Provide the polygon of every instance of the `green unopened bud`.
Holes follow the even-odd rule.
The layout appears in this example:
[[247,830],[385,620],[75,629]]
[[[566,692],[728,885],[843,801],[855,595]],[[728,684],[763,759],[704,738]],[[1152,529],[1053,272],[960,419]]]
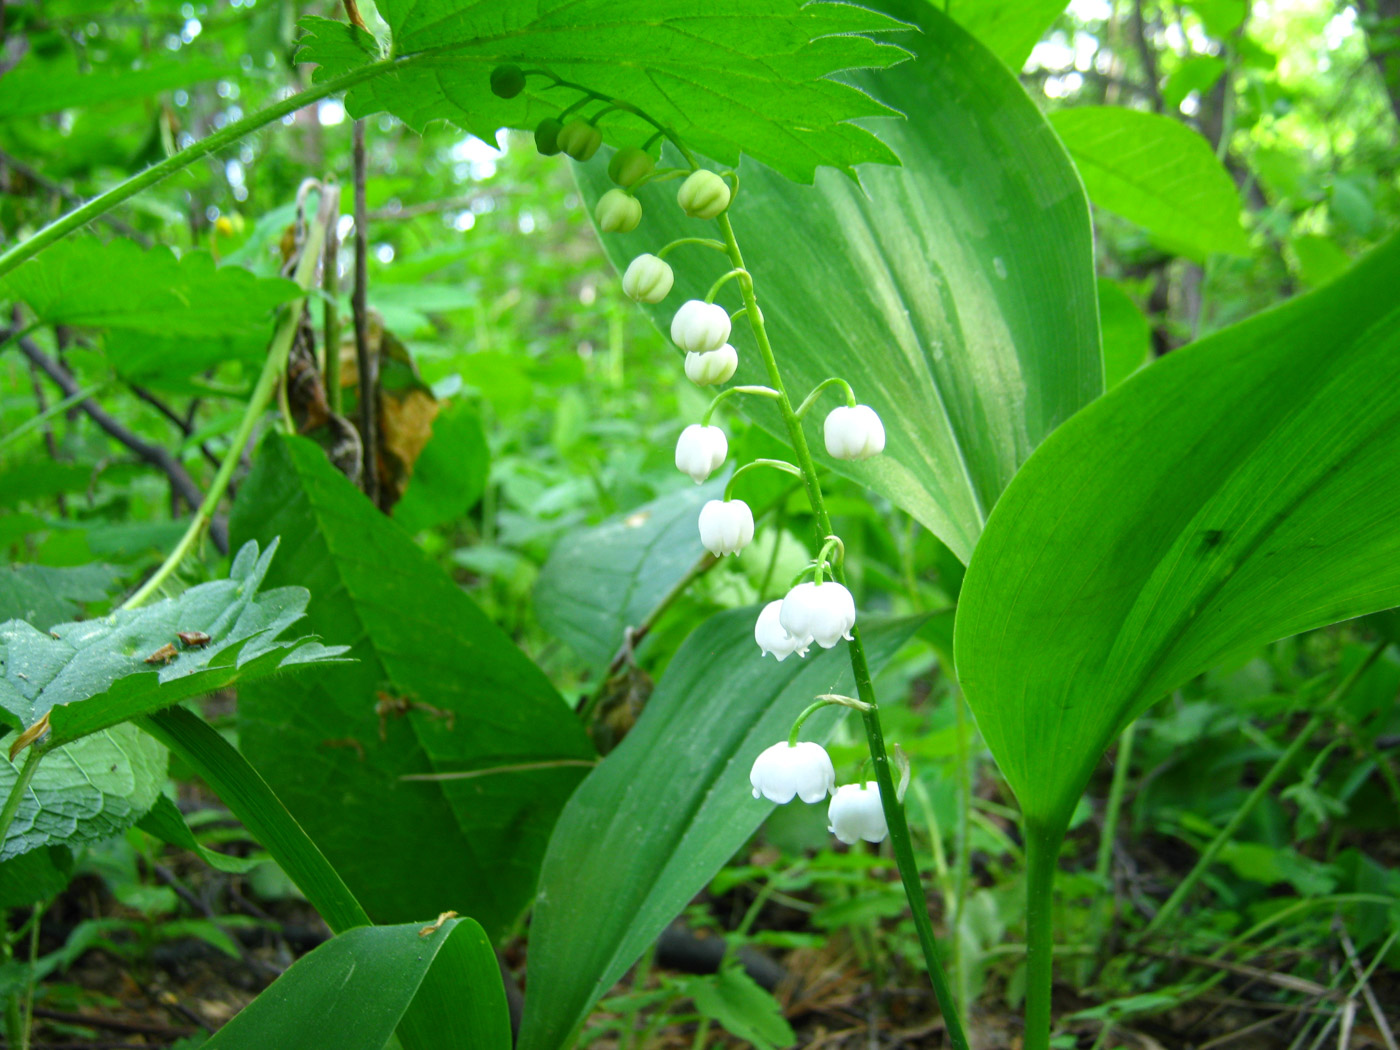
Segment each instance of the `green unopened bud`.
[[622,287],[625,294],[634,301],[656,303],[664,299],[672,288],[674,277],[672,269],[668,263],[654,255],[644,253],[633,259],[623,276]]
[[602,135],[594,126],[582,118],[572,120],[562,128],[558,135],[557,141],[560,149],[575,160],[582,162],[589,160],[602,144]]
[[718,174],[704,169],[692,173],[682,184],[677,195],[678,203],[688,216],[704,219],[715,218],[726,210],[730,202],[730,191],[728,186]]
[[599,200],[595,209],[595,218],[601,232],[606,233],[628,233],[637,228],[642,216],[642,207],[639,201],[622,189],[613,189],[604,194]]
[[632,186],[642,178],[651,173],[655,165],[650,155],[641,149],[633,147],[621,150],[614,154],[608,166],[608,174],[611,180],[618,185],[627,188]]
[[493,93],[500,98],[509,99],[516,97],[525,88],[525,77],[520,67],[512,64],[495,67],[490,75],[490,86]]
[[560,153],[560,146],[558,141],[562,128],[561,122],[554,118],[545,118],[537,126],[534,133],[535,144],[540,154],[547,156],[552,156]]

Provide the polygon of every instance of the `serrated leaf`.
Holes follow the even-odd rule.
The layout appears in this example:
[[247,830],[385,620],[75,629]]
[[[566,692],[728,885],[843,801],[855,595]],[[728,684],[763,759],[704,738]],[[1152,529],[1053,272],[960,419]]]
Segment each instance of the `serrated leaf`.
[[[392,32],[392,53],[401,60],[393,72],[351,89],[345,104],[354,117],[387,110],[416,129],[438,119],[447,119],[491,143],[499,127],[533,128],[542,118],[555,116],[581,96],[576,90],[556,87],[545,77],[529,77],[525,90],[513,100],[498,99],[489,88],[490,71],[504,62],[542,69],[608,97],[622,98],[676,132],[691,148],[722,163],[736,165],[742,152],[797,181],[810,182],[818,165],[851,173],[858,162],[899,163],[894,154],[869,132],[848,122],[859,117],[888,114],[891,110],[859,90],[828,78],[841,70],[890,66],[906,57],[903,49],[862,35],[904,30],[903,23],[849,4],[805,4],[797,0],[731,0],[703,5],[617,0],[606,4],[551,0],[525,5],[509,0],[399,0],[378,5]],[[318,64],[316,79],[329,79],[379,57],[380,47],[368,34],[327,19],[308,18],[299,60]],[[638,145],[656,129],[628,112],[613,111],[599,126],[613,145]]]
[[686,982],[683,989],[692,999],[701,1015],[717,1022],[733,1035],[761,1050],[792,1046],[797,1039],[775,998],[739,967],[727,966],[713,977],[697,978]]
[[103,600],[107,597],[116,579],[116,570],[100,563],[68,568],[37,565],[12,565],[0,568],[0,622],[21,618],[42,628],[77,616],[79,603]]
[[[132,825],[152,807],[165,781],[167,752],[160,744],[129,725],[121,725],[47,752],[41,760],[0,849],[0,862],[44,846],[63,845],[71,847],[109,837]],[[0,753],[0,797],[8,797],[18,775],[19,768]]]
[[163,246],[144,250],[128,240],[101,242],[89,237],[60,241],[0,279],[0,297],[22,301],[41,322],[109,330],[115,334],[106,348],[117,370],[129,379],[143,379],[170,370],[182,377],[232,358],[254,361],[265,351],[274,307],[301,294],[295,282],[281,278],[261,278],[237,266],[217,266],[208,252],[190,251],[179,257]]
[[[121,610],[101,619],[60,624],[45,632],[17,619],[0,625],[0,719],[26,729],[48,714],[52,733],[44,746],[60,744],[191,697],[239,682],[338,656],[345,648],[328,648],[309,638],[280,639],[284,631],[303,616],[308,598],[305,589],[289,587],[259,592],[277,547],[275,540],[261,556],[256,542],[244,546],[235,558],[228,579],[194,586],[178,597],[133,610]],[[187,646],[176,637],[180,631],[208,634],[210,641],[203,646]]]
[[[253,471],[240,489],[230,524],[234,537],[283,535],[288,557],[273,572],[308,584],[313,595],[308,613],[311,626],[352,642],[353,663],[295,681],[241,689],[238,722],[242,747],[375,920],[396,921],[449,909],[471,914],[494,936],[513,923],[533,892],[539,861],[559,809],[595,756],[579,721],[542,673],[443,571],[330,464],[319,447],[304,439],[271,435],[262,443]],[[410,781],[402,777],[466,773],[466,778]]]
[[1051,122],[1075,161],[1093,203],[1149,230],[1164,246],[1199,259],[1216,252],[1248,256],[1252,252],[1240,219],[1241,205],[1235,183],[1201,135],[1179,121],[1165,116],[1113,106],[1086,106],[1053,112]]

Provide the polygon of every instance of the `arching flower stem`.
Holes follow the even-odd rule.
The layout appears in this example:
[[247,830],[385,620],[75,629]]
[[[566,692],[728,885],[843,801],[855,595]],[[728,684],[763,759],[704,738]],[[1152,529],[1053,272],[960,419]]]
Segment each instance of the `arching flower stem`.
[[776,469],[801,478],[801,471],[794,465],[785,461],[772,459],[757,459],[747,463],[735,470],[726,484],[724,495],[725,500],[731,499],[734,484],[742,474],[753,469],[762,468],[769,468]]
[[831,377],[818,384],[795,410],[795,414],[798,419],[802,419],[818,399],[820,395],[827,387],[838,386],[843,389],[848,407],[855,407],[857,402],[851,387],[845,380],[839,377]]
[[773,399],[781,398],[779,392],[768,387],[754,385],[752,386],[737,386],[728,388],[716,395],[701,417],[701,425],[707,426],[715,409],[726,399],[737,394],[757,396]]

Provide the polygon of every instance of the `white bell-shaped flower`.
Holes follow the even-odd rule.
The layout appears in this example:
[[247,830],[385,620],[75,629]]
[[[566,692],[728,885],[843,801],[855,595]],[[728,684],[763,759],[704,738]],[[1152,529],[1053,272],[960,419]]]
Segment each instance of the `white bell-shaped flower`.
[[682,431],[676,446],[675,463],[678,469],[692,478],[696,484],[702,483],[725,461],[727,454],[727,440],[720,427],[691,424]]
[[676,345],[688,353],[707,353],[719,349],[726,344],[731,333],[731,323],[728,313],[723,306],[698,300],[689,300],[682,305],[674,316],[671,328],[671,338]]
[[887,838],[888,828],[877,783],[870,781],[863,784],[853,784],[843,785],[835,790],[828,807],[829,829],[840,841],[849,845],[863,839],[868,842],[877,843]]
[[835,771],[830,757],[821,745],[811,742],[799,742],[794,745],[784,741],[765,749],[755,761],[750,776],[754,799],[765,797],[774,803],[786,804],[796,795],[808,804],[819,802],[835,788]]
[[782,662],[786,657],[795,653],[800,657],[805,657],[812,640],[811,636],[801,637],[792,635],[780,624],[779,615],[783,600],[779,599],[766,604],[758,617],[755,627],[755,639],[761,650],[761,655],[773,654],[778,662]]
[[685,373],[690,380],[700,386],[718,385],[730,379],[736,371],[738,363],[737,350],[731,345],[726,343],[718,349],[705,353],[687,353],[685,361]]
[[671,291],[675,275],[669,264],[655,255],[643,253],[632,260],[622,278],[622,287],[625,294],[634,301],[656,303],[664,299]]
[[701,508],[698,524],[702,545],[717,557],[737,553],[752,541],[754,534],[754,522],[751,510],[743,500],[710,500]]
[[856,620],[854,601],[848,589],[833,580],[826,580],[820,584],[805,582],[793,587],[782,600],[779,612],[779,624],[794,637],[811,639],[824,648],[833,648],[841,638],[852,640],[850,632]]
[[881,421],[873,409],[865,405],[843,406],[833,409],[828,415],[824,424],[825,445],[829,454],[836,459],[857,461],[867,459],[882,452],[885,446],[885,431]]

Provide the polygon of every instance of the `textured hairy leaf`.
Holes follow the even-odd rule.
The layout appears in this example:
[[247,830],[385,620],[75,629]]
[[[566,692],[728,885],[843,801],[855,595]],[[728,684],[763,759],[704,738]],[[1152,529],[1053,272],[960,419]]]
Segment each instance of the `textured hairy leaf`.
[[[557,813],[594,756],[583,728],[546,678],[393,521],[384,517],[307,440],[269,435],[236,502],[230,528],[234,537],[282,538],[286,555],[273,569],[274,578],[301,581],[311,588],[310,625],[350,643],[353,662],[297,679],[249,686],[240,691],[240,741],[246,752],[375,920],[400,921],[451,909],[474,916],[494,937],[514,921],[532,894],[538,866]],[[404,781],[403,776],[470,774],[460,779]]]
[[[738,164],[741,152],[798,181],[810,182],[818,165],[851,173],[858,162],[898,163],[896,156],[869,132],[849,121],[891,111],[859,90],[828,78],[837,71],[888,66],[906,57],[900,47],[874,41],[864,34],[904,30],[903,24],[854,5],[793,0],[729,0],[701,5],[651,0],[615,0],[606,4],[548,0],[523,5],[515,0],[387,0],[378,5],[392,32],[392,55],[408,59],[392,72],[350,90],[346,106],[355,117],[387,110],[417,129],[438,118],[449,120],[491,143],[500,126],[531,128],[579,100],[579,92],[533,75],[522,93],[508,101],[490,92],[489,73],[502,62],[543,69],[608,97],[621,98],[675,131],[695,150],[726,164]],[[317,78],[329,79],[379,57],[381,47],[368,33],[328,19],[308,18],[300,59],[318,65]],[[612,145],[640,145],[656,129],[628,112],[612,111],[598,125]]]
[[1047,833],[1062,830],[1101,753],[1128,721],[1190,677],[1270,640],[1400,604],[1400,314],[1393,295],[1400,283],[1400,240],[1393,239],[1332,284],[1168,355],[1128,380],[1058,430],[1023,468],[999,502],[967,573],[958,610],[955,641],[958,675],[983,734],[1032,824]]
[[[90,621],[59,624],[45,632],[17,619],[0,625],[0,719],[26,729],[47,714],[53,731],[48,744],[59,744],[227,685],[340,655],[345,649],[326,647],[306,637],[282,641],[281,634],[304,615],[308,594],[296,586],[258,592],[277,548],[275,540],[260,557],[257,544],[245,545],[233,562],[228,579],[194,586],[178,597]],[[190,646],[178,639],[178,632],[207,634],[209,643]]]
[[[966,562],[993,504],[1020,464],[1044,436],[1103,390],[1089,208],[1072,165],[1044,118],[1013,77],[971,37],[928,4],[886,0],[885,8],[917,23],[923,32],[907,41],[915,60],[859,79],[859,83],[909,114],[905,120],[880,122],[880,132],[906,162],[900,169],[872,165],[861,170],[861,186],[826,172],[812,189],[793,185],[754,165],[742,167],[742,192],[729,212],[766,319],[768,332],[794,399],[830,375],[845,376],[886,423],[886,453],[862,464],[825,458],[821,421],[838,400],[833,391],[807,416],[807,441],[822,462],[868,485],[914,515]],[[635,233],[601,238],[617,268],[677,237],[711,234],[712,227],[685,217],[676,206],[673,183],[642,188],[643,222]],[[667,257],[675,267],[676,289],[649,313],[664,332],[681,301],[702,296],[727,265],[717,254],[688,246]],[[741,357],[735,383],[769,382],[746,324],[737,324],[734,343]],[[590,202],[608,189],[604,156],[576,170]],[[786,431],[768,402],[748,397],[738,404],[775,434]],[[721,292],[726,307],[738,305],[733,283]]]

